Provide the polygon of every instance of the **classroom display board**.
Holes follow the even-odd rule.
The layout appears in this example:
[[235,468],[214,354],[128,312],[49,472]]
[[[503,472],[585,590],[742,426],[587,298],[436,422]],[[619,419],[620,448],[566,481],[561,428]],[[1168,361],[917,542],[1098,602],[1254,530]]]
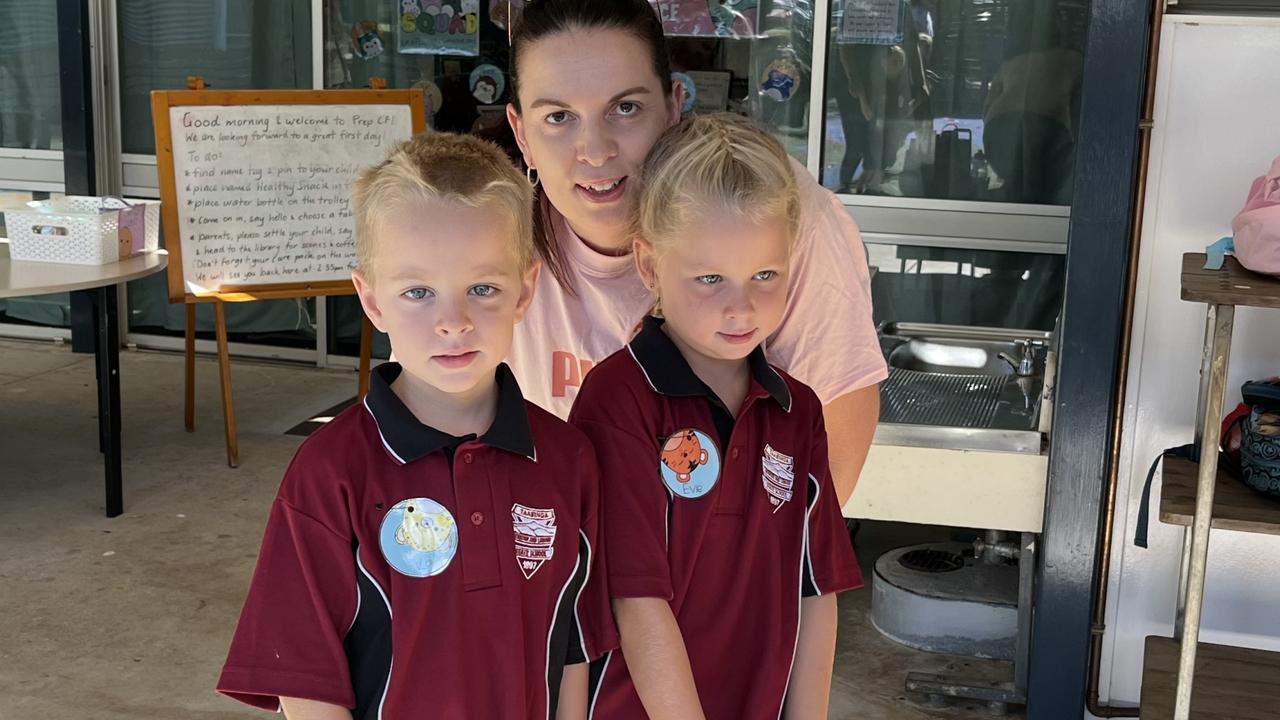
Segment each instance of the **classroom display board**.
[[166,245],[170,253],[169,294],[173,302],[234,295],[262,298],[299,297],[353,292],[349,274],[355,263],[354,220],[350,207],[351,185],[361,168],[382,162],[391,147],[425,129],[422,90],[232,91],[195,90],[152,93],[157,140],[157,161],[164,214]]

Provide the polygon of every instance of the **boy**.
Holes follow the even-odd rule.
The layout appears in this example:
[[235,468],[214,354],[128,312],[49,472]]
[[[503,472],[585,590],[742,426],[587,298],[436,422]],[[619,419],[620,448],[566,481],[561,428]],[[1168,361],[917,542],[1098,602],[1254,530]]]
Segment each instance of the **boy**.
[[471,137],[429,133],[400,144],[383,164],[363,171],[354,188],[358,259],[353,279],[365,313],[389,337],[396,361],[376,367],[365,402],[346,410],[304,442],[284,477],[268,521],[259,561],[217,690],[235,699],[298,719],[444,717],[503,718],[585,718],[587,661],[616,646],[598,555],[598,478],[594,453],[582,434],[526,401],[503,359],[533,294],[539,267],[533,262],[530,186],[497,147]]

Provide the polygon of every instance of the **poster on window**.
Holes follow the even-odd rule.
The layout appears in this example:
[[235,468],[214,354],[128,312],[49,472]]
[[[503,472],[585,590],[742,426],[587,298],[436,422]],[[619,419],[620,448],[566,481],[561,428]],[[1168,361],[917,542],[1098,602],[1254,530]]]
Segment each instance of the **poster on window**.
[[713,37],[754,37],[758,26],[759,0],[650,0],[651,4],[658,10],[666,36]]
[[843,11],[838,38],[839,43],[874,45],[894,45],[902,43],[904,38],[904,15],[906,4],[904,0],[843,0]]
[[479,49],[479,0],[399,0],[400,22],[397,28],[397,50],[403,54],[425,54],[463,56],[477,56]]

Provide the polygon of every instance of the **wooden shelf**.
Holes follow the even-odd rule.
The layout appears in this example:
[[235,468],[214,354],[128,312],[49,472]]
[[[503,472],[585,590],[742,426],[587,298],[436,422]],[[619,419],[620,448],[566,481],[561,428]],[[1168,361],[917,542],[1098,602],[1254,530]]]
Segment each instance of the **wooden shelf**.
[[1223,268],[1216,271],[1203,269],[1206,255],[1202,253],[1188,253],[1183,255],[1181,282],[1181,299],[1188,301],[1220,305],[1231,305],[1270,308],[1280,308],[1280,278],[1257,274],[1243,268],[1233,256],[1227,256]]
[[[1280,653],[1203,643],[1197,646],[1196,669],[1192,698],[1191,720],[1275,720],[1280,706]],[[1177,640],[1156,636],[1146,638],[1141,696],[1140,720],[1167,720],[1173,717],[1180,645]]]
[[[1280,535],[1280,502],[1255,491],[1219,469],[1215,488],[1212,528],[1266,534]],[[1165,457],[1163,461],[1162,486],[1159,517],[1162,522],[1186,526],[1193,524],[1198,478],[1198,464],[1182,458]]]

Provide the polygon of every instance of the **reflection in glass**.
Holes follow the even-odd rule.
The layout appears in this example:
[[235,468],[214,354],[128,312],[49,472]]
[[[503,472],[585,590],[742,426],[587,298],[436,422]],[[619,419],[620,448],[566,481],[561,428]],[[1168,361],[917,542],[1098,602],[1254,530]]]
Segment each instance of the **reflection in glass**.
[[839,191],[877,195],[1064,205],[1070,204],[1087,0],[834,0],[827,70],[827,119],[823,147],[823,184]]
[[308,88],[312,87],[310,7],[308,0],[273,0],[267,3],[250,0],[217,0],[213,2],[167,2],[163,0],[118,0],[121,91],[122,147],[125,153],[154,154],[154,131],[151,119],[150,91],[154,89],[185,89],[187,76],[198,75],[213,89],[237,89]]
[[62,146],[61,127],[59,63],[57,35],[57,0],[0,0],[0,100],[0,147],[61,150]]
[[891,245],[867,243],[872,275],[873,313],[877,325],[887,322],[911,322],[1010,328],[1052,331],[1061,305],[1065,276],[1064,256],[1058,255]]
[[[306,0],[218,0],[206,3],[162,2],[158,0],[118,0],[123,152],[154,154],[154,138],[149,91],[185,88],[188,75],[201,75],[213,89],[311,88],[311,4]],[[229,304],[226,312],[231,341],[304,348],[315,348],[315,299],[291,299]],[[169,303],[165,275],[154,275],[128,284],[129,331],[181,337],[185,329],[185,306]],[[197,329],[201,338],[213,338],[213,306],[204,304],[197,306]]]
[[805,164],[807,156],[808,113],[812,89],[810,59],[812,55],[813,21],[811,0],[780,0],[758,3],[753,0],[735,0],[711,4],[686,0],[652,0],[663,18],[675,79],[686,87],[686,112],[728,111],[751,117],[772,132],[792,157]]

